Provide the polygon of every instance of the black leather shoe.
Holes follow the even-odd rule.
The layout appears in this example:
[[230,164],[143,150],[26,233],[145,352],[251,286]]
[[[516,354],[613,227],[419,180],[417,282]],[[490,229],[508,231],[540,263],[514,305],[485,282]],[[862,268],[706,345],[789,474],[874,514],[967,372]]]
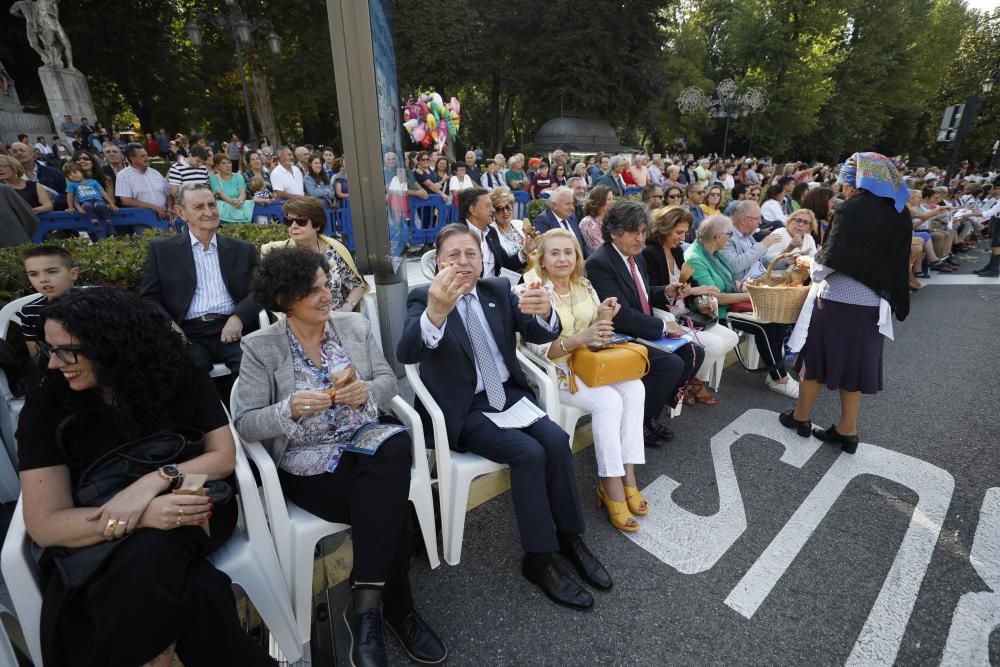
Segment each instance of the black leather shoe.
[[667,445],[669,441],[660,438],[653,434],[648,428],[644,427],[643,434],[644,446],[655,449],[660,449]]
[[352,667],[387,667],[388,663],[386,655],[383,631],[383,620],[380,608],[373,608],[360,613],[355,612],[352,601],[344,609],[344,618],[350,640],[349,656]]
[[856,452],[859,442],[858,435],[845,436],[836,431],[835,425],[831,425],[828,429],[822,430],[818,428],[813,428],[812,435],[825,442],[840,445],[843,452],[853,454]]
[[525,561],[522,565],[522,573],[528,581],[538,586],[549,599],[560,605],[579,610],[590,609],[593,605],[594,601],[591,594],[565,573],[554,560],[539,568],[529,568]]
[[444,643],[429,627],[422,617],[414,609],[397,624],[386,619],[386,625],[399,641],[402,646],[412,660],[425,664],[437,664],[443,662],[448,654],[448,650]]
[[952,256],[949,255],[948,257],[944,258],[943,262],[951,266],[956,267],[960,266],[959,262]]
[[778,418],[780,423],[787,428],[795,430],[800,437],[809,437],[812,432],[812,425],[810,420],[799,421],[794,418],[794,410],[789,410],[779,414]]
[[994,268],[981,272],[976,272],[979,277],[989,278],[993,278],[1000,277],[1000,268]]
[[644,433],[647,431],[657,438],[665,442],[669,442],[673,440],[675,436],[672,430],[667,426],[656,420],[651,419],[645,424]]
[[582,539],[577,538],[568,544],[561,547],[560,554],[567,558],[574,566],[579,574],[586,582],[599,589],[606,591],[611,589],[613,585],[612,579],[606,569],[590,551]]

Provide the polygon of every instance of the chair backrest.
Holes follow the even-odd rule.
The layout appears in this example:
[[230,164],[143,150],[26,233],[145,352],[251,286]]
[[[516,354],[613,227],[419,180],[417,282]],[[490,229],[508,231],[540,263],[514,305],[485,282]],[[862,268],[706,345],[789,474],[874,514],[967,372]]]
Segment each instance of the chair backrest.
[[235,471],[243,518],[251,544],[258,544],[257,540],[266,540],[266,544],[274,544],[268,525],[254,476],[248,462],[244,448],[240,446],[241,439],[230,421],[230,429],[236,444],[236,454]]
[[0,339],[6,339],[9,329],[10,323],[16,320],[19,325],[20,323],[19,313],[23,306],[40,296],[36,293],[33,293],[14,300],[3,307],[0,311]]
[[434,446],[436,464],[435,468],[438,478],[447,484],[451,475],[452,457],[443,413],[420,377],[419,370],[419,364],[406,364],[404,367],[406,376],[416,396],[423,405],[430,418],[432,429],[431,434]]
[[23,517],[23,499],[19,498],[12,517],[0,555],[0,569],[11,596],[14,607],[27,643],[30,656],[36,665],[42,665],[39,623],[41,614],[42,598],[37,567],[31,552],[31,542],[26,530]]
[[420,259],[420,266],[422,274],[429,280],[433,281],[437,273],[436,256],[436,250],[429,250],[422,255]]

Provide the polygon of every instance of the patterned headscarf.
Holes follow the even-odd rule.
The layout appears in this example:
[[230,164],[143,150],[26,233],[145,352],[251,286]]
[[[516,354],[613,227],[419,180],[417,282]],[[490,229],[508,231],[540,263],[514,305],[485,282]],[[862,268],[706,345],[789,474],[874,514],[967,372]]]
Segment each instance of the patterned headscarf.
[[892,161],[885,156],[872,152],[858,152],[851,156],[841,167],[838,180],[853,187],[862,188],[878,196],[893,200],[897,211],[901,213],[909,198],[909,191],[901,175]]

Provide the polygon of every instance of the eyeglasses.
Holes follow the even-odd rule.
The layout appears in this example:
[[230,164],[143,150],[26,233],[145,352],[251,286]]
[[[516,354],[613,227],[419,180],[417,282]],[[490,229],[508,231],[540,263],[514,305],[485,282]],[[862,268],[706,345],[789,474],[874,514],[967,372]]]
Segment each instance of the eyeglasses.
[[721,236],[724,236],[730,239],[733,235],[733,231],[731,229],[730,231],[718,234]]
[[82,351],[82,347],[78,346],[69,346],[53,347],[43,340],[37,342],[40,351],[45,357],[50,357],[54,354],[62,363],[69,365],[78,363],[78,356]]
[[667,200],[668,199],[680,199],[682,198],[681,194],[677,193],[676,193],[666,195]]
[[788,221],[791,223],[794,223],[806,225],[811,225],[811,220],[804,218],[792,218]]
[[508,205],[504,205],[506,206],[496,207],[494,209],[494,213],[509,213],[512,211],[512,207]]
[[294,225],[301,227],[305,227],[309,226],[310,222],[309,218],[303,218],[292,216],[286,215],[283,221],[286,227],[290,227]]

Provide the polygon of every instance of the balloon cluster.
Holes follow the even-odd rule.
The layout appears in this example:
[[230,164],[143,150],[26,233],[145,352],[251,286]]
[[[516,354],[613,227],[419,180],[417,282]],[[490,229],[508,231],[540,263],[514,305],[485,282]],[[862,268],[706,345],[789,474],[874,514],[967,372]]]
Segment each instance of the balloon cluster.
[[435,144],[436,150],[442,151],[449,136],[453,141],[460,126],[461,112],[459,101],[453,96],[446,104],[439,93],[428,91],[421,94],[417,101],[409,100],[403,109],[404,125],[411,139],[425,148]]

